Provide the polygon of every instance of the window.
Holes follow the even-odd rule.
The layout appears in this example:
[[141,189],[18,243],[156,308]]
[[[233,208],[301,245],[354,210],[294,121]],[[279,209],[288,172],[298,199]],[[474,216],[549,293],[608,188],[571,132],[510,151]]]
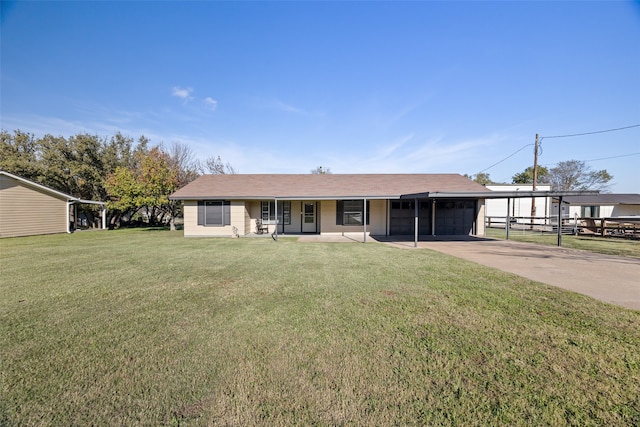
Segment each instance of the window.
[[[275,218],[276,210],[275,201],[261,201],[261,217],[264,224],[275,224]],[[278,219],[280,223],[287,225],[291,224],[291,201],[282,201],[278,203]]]
[[[354,225],[359,226],[363,225],[364,211],[364,200],[338,200],[337,203],[336,225]],[[369,201],[367,201],[367,207],[366,224],[369,225]]]
[[581,217],[586,218],[595,218],[599,217],[599,206],[582,206],[581,209]]
[[211,201],[198,201],[198,225],[209,226],[223,226],[230,225],[230,201],[216,200]]

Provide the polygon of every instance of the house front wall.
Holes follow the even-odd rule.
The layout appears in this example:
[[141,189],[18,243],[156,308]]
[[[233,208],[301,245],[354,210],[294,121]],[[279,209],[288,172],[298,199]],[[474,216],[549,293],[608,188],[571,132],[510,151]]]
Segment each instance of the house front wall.
[[67,220],[67,201],[49,194],[42,190],[27,185],[13,178],[0,174],[0,237],[15,237],[44,234],[63,233],[67,232],[68,227]]
[[246,229],[247,223],[246,219],[248,215],[244,201],[236,201],[234,200],[230,202],[230,224],[223,226],[210,226],[198,225],[198,201],[184,201],[184,233],[185,237],[231,237],[235,235],[234,230],[237,230],[237,234],[241,236],[247,234],[248,231]]
[[[324,200],[320,202],[320,233],[322,234],[362,233],[364,228],[362,225],[341,225],[337,224],[337,200]],[[387,235],[387,201],[375,199],[369,201],[369,223],[366,227],[367,233],[371,235]]]
[[[363,233],[364,229],[363,225],[340,225],[337,216],[338,204],[336,200],[294,200],[288,201],[278,200],[278,233],[287,234],[299,234],[305,232],[324,234]],[[223,226],[210,226],[198,225],[198,201],[184,201],[184,233],[186,237],[209,236],[233,236],[235,228],[240,236],[257,232],[256,222],[263,219],[263,200],[231,200],[230,205],[230,224]],[[484,216],[485,206],[483,200],[448,203],[439,202],[442,206],[436,210],[436,234],[484,234]],[[391,200],[372,199],[368,204],[369,224],[365,227],[368,235],[389,235],[393,225],[391,213]],[[315,211],[315,228],[304,224],[305,214],[305,204],[313,204]],[[431,234],[431,220],[424,217],[419,218],[421,234]],[[289,220],[283,222],[283,205],[290,205]],[[275,232],[275,220],[263,221],[267,224],[269,233]],[[456,210],[465,214],[450,218],[445,217]],[[443,209],[450,204],[455,207],[461,205],[464,210]],[[431,204],[432,200],[422,201]],[[264,202],[273,202],[266,199]]]

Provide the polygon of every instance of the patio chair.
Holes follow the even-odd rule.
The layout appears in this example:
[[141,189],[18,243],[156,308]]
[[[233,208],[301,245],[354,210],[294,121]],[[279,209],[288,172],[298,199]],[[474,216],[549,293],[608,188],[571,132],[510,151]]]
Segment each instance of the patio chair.
[[268,232],[268,225],[264,224],[260,218],[256,219],[256,230],[257,234],[269,233]]

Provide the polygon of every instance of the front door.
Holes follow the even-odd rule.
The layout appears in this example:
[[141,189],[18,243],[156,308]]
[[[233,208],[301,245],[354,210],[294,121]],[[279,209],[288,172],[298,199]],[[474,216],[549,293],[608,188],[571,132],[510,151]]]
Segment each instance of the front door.
[[303,202],[302,219],[302,232],[314,233],[317,231],[316,226],[316,206],[315,202]]

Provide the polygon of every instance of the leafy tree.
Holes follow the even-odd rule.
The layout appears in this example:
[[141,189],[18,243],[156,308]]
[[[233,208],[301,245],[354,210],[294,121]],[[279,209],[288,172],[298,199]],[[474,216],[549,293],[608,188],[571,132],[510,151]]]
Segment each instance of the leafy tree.
[[554,167],[549,170],[549,179],[553,190],[559,191],[580,190],[591,190],[608,191],[609,183],[614,177],[605,170],[592,170],[584,161],[572,160],[560,162]]
[[[108,176],[105,182],[105,187],[108,193],[107,207],[111,210],[119,212],[121,214],[138,211],[139,205],[139,201],[143,194],[143,188],[141,184],[134,173],[134,169],[121,166],[118,166],[115,171]],[[115,224],[116,216],[114,215],[110,224],[111,229]]]
[[312,170],[311,169],[311,174],[332,174],[330,168],[323,168],[323,166],[318,166],[318,167]]
[[[161,222],[168,217],[173,228],[175,217],[180,214],[181,203],[168,200],[168,196],[177,188],[185,185],[201,174],[204,168],[188,147],[179,143],[173,143],[168,152],[159,147],[149,148],[150,142],[146,137],[140,136],[137,141],[130,137],[117,133],[108,139],[88,134],[79,134],[69,137],[48,135],[38,138],[31,134],[17,130],[12,133],[0,130],[0,169],[82,199],[108,201],[108,221],[111,227],[126,217],[131,217],[141,209],[145,209],[150,223]],[[207,166],[212,173],[236,173],[233,167],[218,157],[207,160]],[[95,214],[95,206],[81,204],[80,209],[89,217]]]
[[145,209],[146,217],[150,224],[162,223],[165,216],[169,216],[172,223],[174,219],[174,211],[168,197],[177,187],[178,181],[177,177],[178,173],[173,166],[170,156],[159,147],[154,147],[146,153],[142,150],[135,153],[135,164],[134,168],[119,167],[107,178],[106,185],[109,195],[108,207],[118,212],[122,215],[126,213],[135,213],[141,209]]
[[[512,183],[517,184],[533,184],[533,173],[534,171],[532,166],[528,167],[522,172],[515,174],[512,178]],[[542,166],[538,166],[538,171],[536,183],[548,182],[549,178],[549,171],[546,167]]]
[[115,172],[116,168],[120,167],[131,168],[135,167],[134,150],[134,141],[132,137],[125,136],[118,132],[107,142],[104,143],[102,161],[107,174]]
[[0,169],[27,179],[38,182],[41,172],[41,165],[37,162],[40,155],[40,145],[33,135],[16,130],[13,134],[5,131],[0,131]]
[[168,196],[177,189],[177,170],[173,168],[170,156],[159,147],[154,147],[140,160],[140,172],[139,181],[141,182],[143,193],[138,202],[140,207],[145,207],[147,212],[147,217],[152,224],[162,222],[162,217],[166,214],[171,215],[172,210],[169,201]]
[[474,181],[480,184],[485,185],[494,184],[494,183],[490,178],[490,174],[482,172],[472,175],[464,174],[465,177]]
[[[175,172],[176,178],[177,188],[181,188],[197,178],[202,174],[202,167],[199,161],[195,157],[193,152],[189,146],[179,142],[173,142],[169,149],[169,154],[171,165]],[[177,200],[169,200],[168,204],[170,211],[170,229],[175,231],[175,218],[181,214],[182,210],[182,202]]]
[[237,174],[236,170],[232,167],[230,163],[227,162],[226,164],[221,160],[220,156],[216,157],[209,157],[205,162],[205,167],[209,174]]

